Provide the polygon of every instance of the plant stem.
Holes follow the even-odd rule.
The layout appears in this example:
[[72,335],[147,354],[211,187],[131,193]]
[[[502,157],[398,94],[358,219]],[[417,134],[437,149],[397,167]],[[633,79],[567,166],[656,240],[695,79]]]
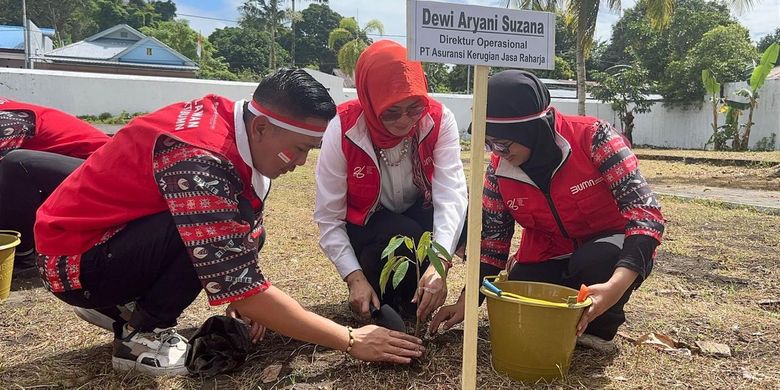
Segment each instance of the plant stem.
[[[418,259],[415,263],[416,274],[417,278],[416,291],[416,296],[420,297],[419,296],[419,285],[421,277],[420,272],[420,264],[419,266],[420,259]],[[419,338],[420,326],[421,325],[419,316],[415,316],[416,320],[414,336]],[[417,305],[419,306],[420,303],[418,298]]]

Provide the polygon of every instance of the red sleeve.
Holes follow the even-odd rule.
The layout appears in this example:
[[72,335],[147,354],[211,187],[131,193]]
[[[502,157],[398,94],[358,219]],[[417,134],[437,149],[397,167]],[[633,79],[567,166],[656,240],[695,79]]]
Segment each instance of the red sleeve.
[[594,125],[592,138],[591,159],[608,185],[619,207],[620,212],[628,221],[626,228],[626,237],[634,235],[645,235],[653,238],[660,243],[662,239],[665,221],[662,214],[660,205],[654,193],[645,179],[640,173],[637,158],[625,143],[622,137],[607,122],[599,122]]
[[509,212],[499,192],[498,181],[495,175],[495,168],[492,162],[487,168],[485,176],[482,200],[482,212],[483,216],[480,257],[480,262],[504,269],[508,258],[514,232],[515,220]]

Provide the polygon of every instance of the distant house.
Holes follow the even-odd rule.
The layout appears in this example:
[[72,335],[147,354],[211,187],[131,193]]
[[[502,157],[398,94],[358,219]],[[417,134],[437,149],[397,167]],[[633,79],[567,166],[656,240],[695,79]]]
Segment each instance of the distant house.
[[[0,25],[0,67],[17,68],[25,68],[24,46],[25,42],[24,30],[23,26]],[[41,56],[45,53],[53,49],[52,37],[54,37],[55,31],[49,28],[40,28],[30,21],[31,57]]]
[[130,26],[121,24],[96,34],[81,41],[46,52],[41,56],[35,58],[35,69],[41,69],[136,75],[194,78],[199,68],[195,62],[156,39],[145,35]]

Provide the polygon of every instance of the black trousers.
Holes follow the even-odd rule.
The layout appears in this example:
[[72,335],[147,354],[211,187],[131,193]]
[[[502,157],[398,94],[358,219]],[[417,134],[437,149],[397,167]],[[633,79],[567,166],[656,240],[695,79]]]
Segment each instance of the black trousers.
[[36,211],[46,199],[69,174],[82,164],[84,160],[52,153],[18,149],[8,153],[0,161],[0,229],[8,229],[17,231],[21,233],[21,244],[16,248],[15,269],[29,268],[35,265],[33,229]]
[[[347,232],[352,247],[355,252],[363,272],[379,298],[382,304],[388,304],[405,316],[411,317],[416,315],[416,304],[411,303],[417,287],[416,272],[411,264],[405,277],[395,290],[392,285],[392,281],[388,282],[384,296],[380,292],[379,279],[382,269],[388,260],[380,258],[382,252],[392,237],[398,235],[409,236],[417,242],[425,231],[432,231],[433,221],[433,207],[424,208],[421,201],[417,203],[401,214],[384,209],[378,211],[373,214],[365,226],[347,223]],[[403,245],[396,250],[396,254],[414,259],[414,255]],[[427,259],[421,265],[421,276],[428,266]]]
[[[579,247],[570,258],[551,260],[539,263],[515,263],[509,274],[509,280],[517,280],[543,282],[566,286],[579,290],[581,284],[589,285],[603,283],[609,280],[613,273],[621,251],[623,239],[621,235],[608,235],[593,239]],[[625,321],[624,305],[629,299],[634,288],[632,285],[625,293],[618,302],[590,323],[585,332],[606,340],[612,340],[616,334],[618,329]]]
[[136,305],[129,322],[133,328],[145,331],[174,326],[179,316],[196,298],[202,287],[186,249],[169,212],[162,212],[132,222],[106,242],[91,249],[81,257],[81,279],[83,289],[54,294],[69,305],[95,309],[122,323],[115,306],[135,301]]

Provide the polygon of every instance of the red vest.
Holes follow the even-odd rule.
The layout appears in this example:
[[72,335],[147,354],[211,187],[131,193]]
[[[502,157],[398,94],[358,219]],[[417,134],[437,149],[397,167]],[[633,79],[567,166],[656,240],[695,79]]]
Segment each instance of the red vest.
[[543,194],[519,168],[510,166],[496,155],[492,156],[491,164],[495,168],[501,197],[512,216],[524,229],[515,260],[519,262],[533,263],[572,253],[578,245],[597,235],[609,232],[623,233],[628,221],[621,213],[611,191],[591,159],[591,146],[597,118],[581,116],[564,116],[556,111],[556,142],[563,151],[563,162],[551,179],[549,194]]
[[33,113],[35,120],[35,127],[31,137],[26,137],[22,142],[20,148],[24,149],[48,152],[85,159],[110,139],[106,134],[88,123],[61,111],[51,108],[13,101],[0,97],[0,111],[28,111]]
[[194,146],[209,150],[232,162],[244,186],[243,192],[257,210],[262,204],[251,186],[252,169],[242,159],[236,146],[234,118],[234,102],[216,95],[208,95],[200,99],[173,104],[148,115],[133,120],[75,171],[57,188],[38,210],[35,227],[36,247],[40,254],[54,256],[69,256],[82,254],[98,243],[106,232],[140,218],[168,210],[154,177],[153,162],[153,150],[158,138],[165,135]]
[[[363,124],[360,128],[355,128],[362,113],[362,108],[358,100],[353,100],[339,105],[338,113],[341,123],[342,135],[342,149],[346,159],[347,169],[347,205],[346,220],[353,224],[364,226],[376,208],[379,201],[381,186],[380,170],[376,162],[376,153],[372,150],[366,150],[350,139],[350,134],[356,131],[363,131],[365,139],[369,139],[368,130]],[[428,114],[433,122],[433,126],[427,134],[425,129],[421,128],[418,132],[419,139],[417,148],[419,159],[422,163],[423,172],[427,178],[427,186],[424,190],[430,193],[431,189],[430,184],[432,180],[434,171],[433,151],[439,135],[443,109],[442,104],[431,99]]]

